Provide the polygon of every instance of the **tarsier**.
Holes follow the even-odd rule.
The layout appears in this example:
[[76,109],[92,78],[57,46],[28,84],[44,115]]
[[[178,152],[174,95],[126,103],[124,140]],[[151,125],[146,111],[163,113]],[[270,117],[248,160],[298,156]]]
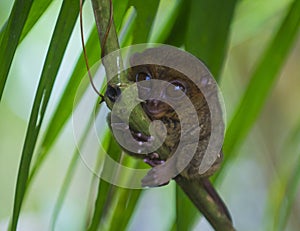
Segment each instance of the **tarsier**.
[[[181,162],[186,157],[182,154],[177,157],[171,166],[165,171],[156,171],[157,167],[164,164],[174,153],[177,150],[180,139],[187,137],[183,142],[184,149],[191,143],[196,143],[197,146],[188,162],[178,174],[191,181],[201,181],[207,189],[212,197],[219,205],[221,210],[230,218],[229,214],[226,207],[210,183],[207,178],[213,174],[219,167],[223,156],[221,149],[219,150],[210,166],[205,172],[201,172],[200,167],[211,136],[211,112],[219,114],[217,117],[219,129],[223,136],[224,125],[223,125],[221,109],[218,99],[216,85],[211,83],[207,73],[202,74],[198,72],[199,78],[191,79],[176,69],[162,65],[152,63],[153,59],[159,59],[163,60],[170,58],[170,54],[162,55],[157,54],[157,50],[154,48],[132,56],[130,61],[132,66],[128,72],[128,79],[133,82],[137,83],[138,92],[143,110],[152,121],[159,120],[163,123],[166,129],[166,136],[163,144],[169,149],[169,156],[162,158],[159,152],[153,152],[146,154],[133,153],[127,150],[128,153],[137,157],[143,158],[145,162],[154,167],[143,180],[143,186],[158,186],[167,184],[169,179],[163,178],[166,171],[176,171]],[[132,135],[142,146],[145,142],[148,146],[150,138],[139,131],[138,132],[128,127]],[[191,107],[182,100],[186,96],[192,103],[196,113],[190,113],[187,107]],[[205,98],[195,81],[196,81],[204,87],[208,93]],[[107,97],[115,100],[115,92],[108,89],[106,93]],[[183,125],[188,128],[189,137],[182,134],[182,129]],[[213,106],[209,107],[207,101],[207,97],[214,101]],[[160,84],[150,80],[162,80],[167,84]],[[183,115],[180,119],[177,111],[181,111]],[[192,65],[181,63],[185,62],[179,58],[181,65]],[[195,132],[197,140],[191,138]],[[189,152],[188,148],[182,152]],[[171,102],[172,106],[165,102]],[[151,64],[140,64],[149,62]],[[184,116],[185,120],[181,120]],[[188,158],[190,153],[187,153]]]

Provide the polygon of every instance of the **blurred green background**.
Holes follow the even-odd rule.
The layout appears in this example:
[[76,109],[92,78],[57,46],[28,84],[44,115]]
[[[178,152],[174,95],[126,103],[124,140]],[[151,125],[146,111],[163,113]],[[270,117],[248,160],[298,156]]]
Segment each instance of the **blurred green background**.
[[[300,211],[300,198],[298,190],[300,173],[294,173],[299,168],[300,144],[300,77],[299,73],[300,53],[300,35],[298,30],[296,38],[275,82],[259,115],[242,145],[238,150],[238,156],[221,170],[224,174],[217,186],[232,215],[237,230],[275,230],[280,226],[275,222],[284,219],[287,223],[285,230],[296,230],[300,225],[299,217]],[[16,181],[21,154],[35,94],[49,44],[62,2],[57,0],[52,2],[47,10],[18,47],[9,74],[0,106],[0,230],[5,230],[12,214]],[[231,32],[226,56],[220,76],[220,87],[224,97],[227,115],[227,126],[230,121],[247,87],[251,77],[264,51],[275,35],[292,2],[291,0],[239,0],[230,27]],[[76,145],[73,134],[72,120],[68,122],[51,148],[49,155],[33,182],[26,196],[19,221],[19,230],[48,230],[54,207]],[[169,230],[175,219],[175,184],[171,182],[168,186],[143,191],[128,225],[128,230]],[[93,175],[83,162],[79,161],[57,221],[55,230],[84,230],[87,215],[93,212],[86,207],[94,202],[89,200],[90,191]],[[76,61],[82,50],[80,42],[79,22],[77,21],[61,64],[41,129],[41,135],[45,133],[48,124],[74,68]],[[158,31],[170,30],[168,26],[169,18],[177,17],[178,8],[182,7],[182,1],[162,0],[158,14],[148,41],[160,41],[159,36],[165,37]],[[93,26],[94,21],[91,4],[88,0],[84,7],[84,29],[87,37]],[[0,5],[0,25],[4,24],[10,13],[13,4],[12,0],[1,0]],[[196,222],[195,230],[212,228],[202,219]],[[286,197],[288,185],[294,185],[294,197]],[[128,38],[126,44],[132,43],[132,38]],[[285,218],[287,211],[291,211],[289,216]],[[287,210],[290,201],[293,206]],[[98,189],[94,187],[95,195]],[[117,4],[114,9],[118,10]]]

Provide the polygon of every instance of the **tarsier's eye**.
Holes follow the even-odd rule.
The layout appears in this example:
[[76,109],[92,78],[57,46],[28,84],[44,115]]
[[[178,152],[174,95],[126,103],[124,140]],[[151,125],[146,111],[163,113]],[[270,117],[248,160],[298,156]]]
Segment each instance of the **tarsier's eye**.
[[140,72],[136,74],[136,81],[138,85],[138,87],[139,87],[146,90],[151,90],[151,75],[145,72]]
[[184,84],[177,80],[173,81],[171,81],[169,85],[166,87],[165,92],[167,97],[172,98],[180,98],[184,96],[186,92],[186,88]]
[[145,72],[139,72],[141,73],[137,73],[136,76],[136,82],[138,82],[146,80],[151,80],[151,75]]
[[107,93],[105,93],[108,98],[113,102],[115,102],[120,95],[121,95],[121,91],[119,87],[117,86],[108,85],[106,92]]

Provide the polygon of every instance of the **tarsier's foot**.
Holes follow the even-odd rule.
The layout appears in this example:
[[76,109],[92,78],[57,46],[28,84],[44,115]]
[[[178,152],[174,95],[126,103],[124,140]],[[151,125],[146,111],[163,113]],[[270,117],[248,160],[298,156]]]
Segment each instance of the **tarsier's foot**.
[[[165,182],[161,183],[161,182],[166,180],[160,179],[163,177],[160,177],[156,174],[158,173],[156,169],[156,167],[161,166],[166,163],[164,162],[166,161],[159,159],[159,155],[156,153],[151,153],[151,154],[147,156],[148,157],[144,159],[144,162],[150,165],[153,169],[149,171],[147,175],[143,178],[142,182],[142,186],[144,187],[148,187],[163,186],[168,184],[169,183],[169,179]],[[155,169],[154,171],[152,170]]]
[[151,166],[151,167],[155,167],[164,163],[165,163],[165,161],[160,159],[158,154],[156,153],[152,153],[148,155],[146,156],[148,157],[144,158],[144,162]]
[[170,180],[170,177],[166,176],[169,174],[165,174],[164,168],[162,168],[163,164],[162,165],[152,168],[142,180],[142,186],[145,187],[152,187],[163,186],[168,184]]
[[142,180],[142,186],[147,187],[153,187],[162,186],[168,184],[171,179],[177,175],[176,173],[176,169],[174,167],[174,161],[172,158],[167,161],[163,163],[152,168]]

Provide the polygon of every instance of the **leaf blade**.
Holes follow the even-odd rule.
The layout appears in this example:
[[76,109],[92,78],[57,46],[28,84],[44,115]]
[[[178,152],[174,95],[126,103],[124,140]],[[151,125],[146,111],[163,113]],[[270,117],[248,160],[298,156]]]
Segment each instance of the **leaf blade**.
[[23,28],[26,21],[33,2],[33,0],[24,1],[22,0],[16,0],[8,20],[6,24],[5,23],[6,28],[4,28],[1,32],[3,31],[3,35],[1,39],[0,48],[0,61],[1,59],[0,66],[0,102],[2,97],[5,85],[8,75],[13,58],[18,45]]
[[284,143],[283,147],[280,153],[284,153],[286,155],[281,156],[278,161],[280,164],[277,168],[276,175],[273,179],[273,181],[269,191],[268,203],[266,211],[267,216],[266,220],[273,221],[266,224],[266,229],[281,230],[285,230],[289,219],[291,214],[292,209],[295,204],[296,194],[300,187],[300,152],[299,154],[300,146],[299,142],[300,134],[300,124],[299,121],[295,128],[292,129]]
[[298,155],[298,161],[295,162],[295,165],[292,173],[288,180],[285,190],[285,195],[282,199],[279,210],[278,209],[278,214],[276,214],[277,219],[274,220],[274,228],[278,227],[277,228],[277,230],[285,230],[288,220],[292,211],[293,206],[295,201],[297,197],[297,192],[299,192],[300,180],[300,152]]
[[[224,144],[224,160],[223,167],[229,164],[237,155],[236,151],[246,137],[252,126],[257,118],[268,95],[273,85],[277,78],[278,74],[286,59],[299,30],[300,20],[300,1],[295,0],[291,5],[289,10],[280,26],[280,27],[273,39],[270,43],[251,77],[251,79],[245,92],[228,127],[225,137]],[[218,171],[216,178],[222,173]]]
[[[37,170],[39,169],[47,155],[50,149],[60,133],[68,119],[69,119],[73,109],[73,103],[77,92],[79,98],[84,94],[82,90],[79,94],[77,91],[82,79],[86,73],[86,68],[84,60],[84,56],[82,52],[75,66],[70,78],[58,104],[51,118],[40,146],[38,154],[37,159],[33,167],[31,172],[30,181],[34,176]],[[100,52],[100,47],[99,45],[97,31],[94,26],[91,33],[86,45],[86,49],[89,55],[89,62],[92,66],[98,61]],[[88,87],[87,83],[84,87],[81,88]]]
[[142,1],[138,0],[129,0],[129,4],[134,6],[136,8],[137,14],[136,22],[133,31],[134,36],[133,39],[133,44],[138,43],[145,43],[148,39],[150,32],[152,26],[154,21],[159,2],[158,0],[146,0]]
[[78,15],[79,10],[79,6],[73,4],[72,0],[65,0],[62,5],[48,51],[41,76],[30,117],[29,124],[27,130],[20,163],[19,168],[16,186],[11,227],[11,230],[16,230],[21,207],[25,194],[31,161],[37,139],[43,119],[51,93],[55,79],[65,51],[68,42]]
[[185,40],[186,50],[193,54],[200,59],[207,65],[214,77],[218,80],[222,69],[223,63],[226,57],[226,53],[229,38],[230,26],[237,1],[237,0],[222,1],[214,0],[209,1],[203,0],[192,0],[191,2],[190,11]]
[[[97,231],[99,228],[100,222],[106,218],[107,212],[104,211],[107,210],[111,204],[115,195],[115,191],[117,187],[104,180],[100,179],[99,182],[98,187],[98,191],[97,196],[95,202],[94,211],[91,223],[89,224],[88,231]],[[109,146],[107,150],[107,152],[113,154],[113,158],[118,161],[121,157],[122,151],[117,143],[113,137],[111,137]],[[104,162],[103,168],[102,172],[111,171],[111,169],[106,169],[112,167],[108,165],[110,164],[105,164],[105,159]],[[107,134],[111,136],[111,132]]]
[[20,42],[23,40],[34,26],[36,23],[49,7],[53,0],[39,0],[37,1],[35,0],[32,5],[28,18],[25,24],[20,38]]

